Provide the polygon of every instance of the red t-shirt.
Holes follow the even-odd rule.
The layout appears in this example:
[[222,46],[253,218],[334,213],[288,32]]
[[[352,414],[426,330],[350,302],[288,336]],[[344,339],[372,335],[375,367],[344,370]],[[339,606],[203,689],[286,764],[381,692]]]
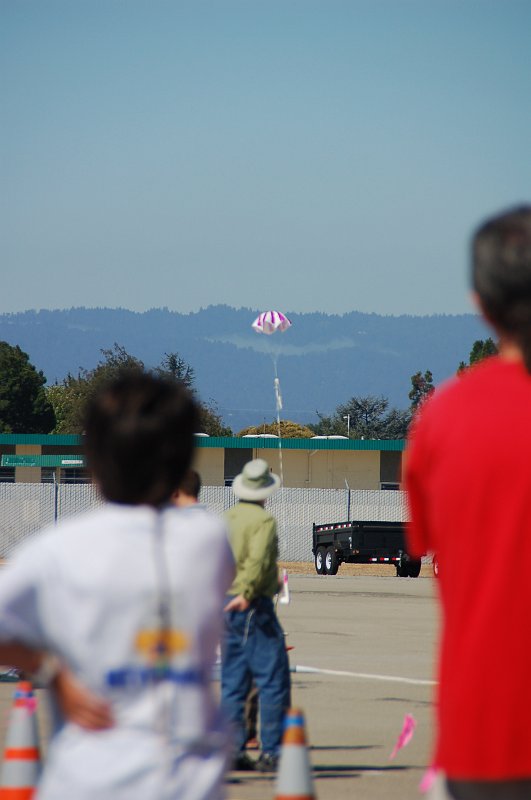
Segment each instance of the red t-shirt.
[[503,779],[531,777],[531,377],[522,365],[494,356],[437,391],[424,406],[413,429],[406,459],[406,484],[409,494],[411,521],[408,527],[409,548],[413,556],[435,551],[439,562],[439,588],[443,614],[439,664],[438,725],[435,764],[454,779]]

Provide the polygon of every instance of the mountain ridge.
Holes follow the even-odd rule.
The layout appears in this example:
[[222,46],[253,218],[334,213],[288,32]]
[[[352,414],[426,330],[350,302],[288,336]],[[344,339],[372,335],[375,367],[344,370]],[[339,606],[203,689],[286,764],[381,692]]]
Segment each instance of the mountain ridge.
[[273,381],[276,371],[281,383],[284,406],[281,417],[304,423],[317,421],[316,411],[327,414],[354,395],[385,395],[392,407],[407,408],[411,374],[431,369],[436,385],[454,374],[460,361],[466,361],[474,341],[492,334],[478,316],[471,314],[400,315],[395,316],[353,311],[340,315],[328,315],[320,312],[288,313],[293,325],[287,332],[264,337],[250,328],[260,309],[216,305],[181,314],[162,307],[141,312],[120,308],[98,308],[44,309],[0,314],[0,339],[21,347],[50,383],[62,380],[68,372],[76,374],[80,368],[91,369],[102,359],[101,350],[111,348],[115,341],[150,367],[158,365],[165,353],[176,352],[194,368],[198,394],[205,403],[214,401],[223,419],[235,432],[248,425],[271,421],[276,414]]

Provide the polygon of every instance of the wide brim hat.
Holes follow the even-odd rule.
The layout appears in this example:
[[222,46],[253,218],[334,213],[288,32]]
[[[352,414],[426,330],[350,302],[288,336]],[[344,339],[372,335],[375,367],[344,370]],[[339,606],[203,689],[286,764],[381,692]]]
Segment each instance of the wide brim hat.
[[266,461],[262,459],[254,459],[244,465],[242,472],[234,478],[232,486],[234,494],[241,500],[256,501],[264,500],[280,487],[280,478],[275,474],[271,472]]

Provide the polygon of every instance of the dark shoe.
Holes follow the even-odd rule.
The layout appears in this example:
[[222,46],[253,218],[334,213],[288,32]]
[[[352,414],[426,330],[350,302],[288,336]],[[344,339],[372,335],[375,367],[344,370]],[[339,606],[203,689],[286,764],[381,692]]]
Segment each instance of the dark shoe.
[[266,753],[262,753],[257,761],[255,766],[255,770],[264,773],[272,773],[277,771],[278,765],[278,756]]
[[234,759],[231,767],[232,771],[255,771],[257,762],[244,753],[239,753]]

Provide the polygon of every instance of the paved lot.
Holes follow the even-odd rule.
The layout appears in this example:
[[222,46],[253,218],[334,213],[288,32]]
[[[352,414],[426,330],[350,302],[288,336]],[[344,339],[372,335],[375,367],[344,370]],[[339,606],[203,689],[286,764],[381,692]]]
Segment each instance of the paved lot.
[[[290,576],[291,604],[278,607],[289,645],[295,646],[290,655],[291,665],[356,673],[357,676],[293,673],[293,703],[305,712],[316,793],[319,800],[379,800],[390,798],[397,800],[419,797],[418,786],[429,759],[432,733],[431,702],[433,687],[427,684],[433,677],[433,655],[437,624],[432,578],[400,579],[395,577],[349,576],[339,574],[334,577]],[[232,773],[227,782],[227,800],[271,800],[274,796],[274,778],[251,773]],[[391,761],[389,757],[401,729],[405,713],[412,713],[418,723],[412,742]],[[0,734],[3,739],[14,685],[0,684]],[[41,704],[39,714],[44,741],[46,736],[45,706]]]
[[[395,800],[419,797],[418,786],[429,760],[432,733],[431,702],[433,687],[419,682],[432,680],[437,617],[432,578],[400,579],[393,577],[344,577],[340,575],[333,577],[294,576],[290,578],[291,605],[278,607],[292,650],[290,654],[291,664],[370,675],[375,677],[357,677],[293,673],[293,703],[305,711],[316,793],[319,800],[381,800],[386,797]],[[260,775],[234,773],[228,787],[229,800],[268,800],[274,797],[274,780]],[[407,713],[412,713],[418,723],[413,740],[391,762],[389,758]],[[418,679],[419,683],[402,682],[393,678]]]

